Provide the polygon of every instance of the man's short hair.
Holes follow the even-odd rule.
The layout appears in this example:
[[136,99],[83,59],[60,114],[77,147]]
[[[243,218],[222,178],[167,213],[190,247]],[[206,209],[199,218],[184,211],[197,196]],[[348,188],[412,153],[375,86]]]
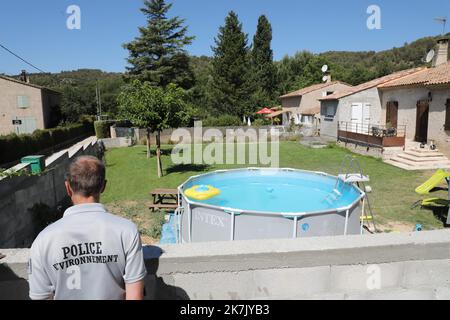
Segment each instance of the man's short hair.
[[91,156],[82,156],[77,158],[70,164],[69,169],[66,175],[66,181],[68,181],[71,188],[74,193],[87,197],[100,195],[104,186],[105,180],[105,166],[98,158]]

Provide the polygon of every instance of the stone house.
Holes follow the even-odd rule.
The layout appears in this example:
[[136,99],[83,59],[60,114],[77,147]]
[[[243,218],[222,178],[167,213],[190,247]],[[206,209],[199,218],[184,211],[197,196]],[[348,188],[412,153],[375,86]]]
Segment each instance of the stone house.
[[416,68],[398,72],[379,78],[331,95],[324,97],[320,99],[321,103],[320,115],[321,121],[321,135],[328,138],[337,139],[338,135],[339,127],[344,128],[348,131],[358,133],[368,133],[372,126],[379,126],[383,124],[381,106],[381,93],[379,86],[390,81],[398,79],[423,70],[422,68]]
[[386,162],[408,170],[446,168],[450,168],[450,162],[447,157],[450,156],[450,63],[448,59],[449,39],[443,38],[438,41],[437,52],[430,67],[425,67],[401,71],[357,86],[346,92],[337,93],[321,99],[321,135],[343,142],[366,148],[378,148]]
[[31,133],[37,129],[47,129],[55,126],[59,120],[57,110],[59,109],[61,101],[61,93],[36,85],[29,83],[28,77],[23,72],[22,77],[23,81],[0,75],[0,135],[13,133],[22,134],[27,134]]
[[450,63],[448,60],[448,39],[441,39],[439,42],[439,50],[432,67],[406,77],[385,83],[379,87],[382,92],[381,101],[381,119],[386,123],[390,121],[396,126],[402,124],[406,126],[406,136],[407,140],[413,141],[426,144],[436,144],[440,150],[450,154]]
[[338,81],[327,81],[329,82],[314,85],[307,87],[298,90],[284,95],[280,97],[282,105],[283,119],[283,125],[289,125],[293,120],[295,124],[313,125],[320,114],[320,103],[319,99],[329,95],[349,89],[351,86],[345,83]]

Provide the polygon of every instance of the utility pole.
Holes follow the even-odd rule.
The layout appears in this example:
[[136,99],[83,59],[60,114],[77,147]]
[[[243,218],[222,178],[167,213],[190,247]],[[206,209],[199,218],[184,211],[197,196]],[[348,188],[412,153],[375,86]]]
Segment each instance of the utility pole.
[[98,114],[97,116],[97,120],[102,120],[101,118],[102,114],[101,97],[101,92],[98,84],[98,80],[97,79],[96,86],[96,95],[98,110],[97,109]]

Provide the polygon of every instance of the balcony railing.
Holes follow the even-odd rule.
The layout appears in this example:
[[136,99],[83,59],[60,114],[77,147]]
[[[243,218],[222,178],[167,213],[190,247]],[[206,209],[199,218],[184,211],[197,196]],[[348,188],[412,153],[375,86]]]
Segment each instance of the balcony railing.
[[394,127],[361,123],[349,122],[338,122],[338,140],[347,143],[353,143],[369,147],[385,148],[386,147],[405,147],[406,129],[406,125]]

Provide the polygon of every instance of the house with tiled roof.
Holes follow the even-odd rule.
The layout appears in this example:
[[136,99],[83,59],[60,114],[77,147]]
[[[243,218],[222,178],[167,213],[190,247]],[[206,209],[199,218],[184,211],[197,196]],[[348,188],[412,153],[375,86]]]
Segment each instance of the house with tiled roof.
[[402,78],[409,75],[414,74],[422,70],[422,68],[415,68],[394,73],[359,85],[321,98],[321,108],[320,112],[321,122],[321,135],[325,137],[334,138],[338,137],[339,127],[343,127],[351,132],[360,133],[365,133],[369,132],[371,126],[382,125],[381,112],[381,93],[378,87],[383,84],[390,81]]
[[[321,99],[321,134],[326,137],[334,138],[347,144],[361,145],[369,148],[374,147],[384,149],[401,146],[404,150],[385,160],[390,163],[406,169],[421,169],[450,168],[450,162],[444,155],[450,156],[450,63],[448,59],[449,39],[443,38],[438,41],[437,52],[430,67],[425,67],[401,71],[364,83],[349,90],[328,96]],[[436,151],[434,147],[438,148],[440,152]]]
[[28,134],[33,132],[37,129],[45,129],[53,127],[59,123],[58,113],[61,101],[61,94],[53,90],[30,83],[28,76],[24,71],[20,80],[6,76],[0,75],[0,135],[13,133],[22,134]]
[[[379,87],[382,93],[381,100],[382,108],[381,119],[393,126],[404,125],[406,129],[406,139],[431,146],[436,146],[445,156],[450,156],[450,63],[448,59],[448,39],[443,38],[439,41],[437,54],[431,67],[406,77],[385,83]],[[393,162],[403,162],[404,166],[413,165],[410,160],[415,160],[400,154],[400,157],[392,158]],[[449,161],[440,163],[442,167],[449,167]]]
[[444,148],[450,139],[450,62],[446,61],[441,64],[423,70],[410,76],[383,84],[379,88],[383,92],[382,97],[383,112],[382,118],[387,120],[392,119],[397,123],[401,123],[407,126],[407,138],[419,142],[427,143],[431,140],[442,142],[441,143]]
[[292,121],[296,124],[313,125],[315,119],[317,119],[320,114],[320,103],[319,99],[328,95],[331,95],[341,91],[348,90],[351,86],[351,85],[338,81],[332,81],[330,77],[328,82],[313,85],[288,93],[280,97],[282,105],[283,119],[283,125],[289,125]]

